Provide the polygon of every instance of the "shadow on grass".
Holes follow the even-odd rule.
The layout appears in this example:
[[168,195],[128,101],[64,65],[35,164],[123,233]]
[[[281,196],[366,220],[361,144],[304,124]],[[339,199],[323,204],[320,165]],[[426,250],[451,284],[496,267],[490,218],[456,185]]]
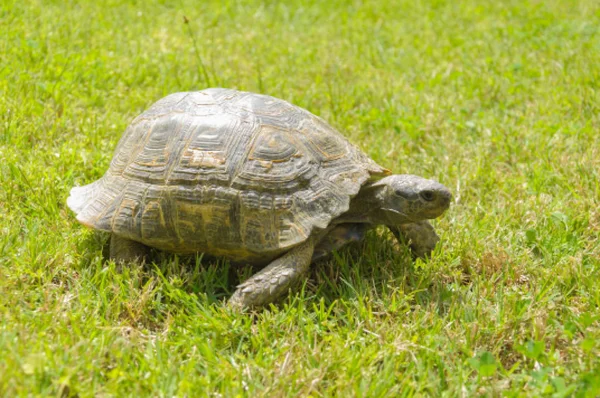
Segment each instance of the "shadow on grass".
[[395,292],[411,293],[423,289],[423,282],[420,277],[421,271],[416,267],[410,251],[406,246],[398,245],[392,235],[387,232],[381,233],[371,230],[364,241],[349,245],[342,250],[333,254],[332,259],[312,265],[310,291],[314,293],[316,302],[323,298],[326,304],[341,299],[345,300],[366,299],[373,300],[384,299]]
[[[428,290],[432,283],[429,272],[425,272],[423,266],[427,263],[414,263],[408,248],[397,244],[391,234],[371,230],[364,241],[348,245],[338,252],[333,253],[330,258],[312,264],[306,283],[297,289],[291,298],[284,298],[275,304],[280,308],[287,302],[300,300],[309,307],[323,300],[325,305],[329,305],[337,300],[351,301],[359,299],[380,300],[385,301],[386,297],[397,292],[413,296],[415,304],[423,305],[432,300],[431,294]],[[262,267],[232,264],[228,260],[202,255],[180,256],[156,250],[152,250],[148,261],[136,268],[134,264],[128,265],[128,271],[108,260],[109,250],[109,234],[95,231],[82,242],[80,247],[82,256],[80,265],[84,268],[97,266],[97,252],[102,250],[102,269],[112,266],[117,274],[138,278],[136,286],[144,286],[152,280],[161,285],[163,290],[172,294],[163,294],[162,300],[170,301],[171,297],[179,297],[183,293],[197,297],[202,305],[220,304],[227,300],[237,285],[259,271]]]

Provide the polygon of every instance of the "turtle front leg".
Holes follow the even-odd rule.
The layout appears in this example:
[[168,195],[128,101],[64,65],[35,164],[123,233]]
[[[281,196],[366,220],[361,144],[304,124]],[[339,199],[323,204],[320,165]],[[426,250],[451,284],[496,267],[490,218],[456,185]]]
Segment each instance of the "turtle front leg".
[[316,246],[313,255],[311,262],[319,261],[328,258],[332,252],[340,249],[347,244],[360,241],[364,238],[369,227],[369,224],[353,223],[345,223],[337,225],[326,234]]
[[149,248],[143,244],[129,239],[118,236],[113,233],[111,236],[109,258],[117,263],[144,262],[149,251]]
[[309,239],[270,263],[270,264],[238,286],[228,303],[232,307],[239,308],[260,307],[274,301],[283,295],[306,275],[309,268],[314,250],[314,243],[312,239]]
[[408,244],[414,256],[425,259],[430,256],[436,245],[440,239],[433,227],[427,220],[417,222],[392,226],[388,226],[401,244]]

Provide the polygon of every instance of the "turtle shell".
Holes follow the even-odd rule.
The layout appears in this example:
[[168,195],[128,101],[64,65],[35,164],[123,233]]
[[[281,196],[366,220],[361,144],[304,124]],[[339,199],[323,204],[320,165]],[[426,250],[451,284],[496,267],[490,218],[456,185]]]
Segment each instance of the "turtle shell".
[[268,96],[226,89],[208,89],[203,91],[172,94],[158,101],[132,122],[119,142],[109,168],[104,176],[92,184],[72,189],[68,203],[80,222],[88,226],[134,240],[159,249],[180,253],[202,252],[227,257],[235,261],[258,262],[268,261],[307,239],[314,231],[325,229],[333,219],[348,211],[350,200],[367,180],[376,179],[389,174],[320,118],[285,101]]

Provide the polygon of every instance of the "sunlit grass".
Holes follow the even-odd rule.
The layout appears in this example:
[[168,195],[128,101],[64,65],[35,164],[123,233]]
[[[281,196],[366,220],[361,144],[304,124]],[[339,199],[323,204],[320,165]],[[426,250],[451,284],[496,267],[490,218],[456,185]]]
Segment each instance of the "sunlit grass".
[[[261,3],[255,2],[70,2],[7,0],[0,5],[0,284],[0,395],[105,395],[200,396],[206,394],[284,396],[356,396],[421,395],[596,396],[600,395],[600,3],[593,1],[357,1]],[[250,275],[225,263],[158,255],[156,264],[121,270],[101,258],[107,237],[79,226],[65,204],[69,189],[98,179],[107,168],[117,141],[131,119],[167,93],[199,89],[218,86],[265,93],[286,99],[325,118],[384,167],[439,180],[452,189],[456,200],[447,215],[435,223],[443,239],[430,262],[416,261],[383,230],[373,231],[365,242],[336,254],[332,260],[313,269],[309,282],[282,304],[251,316],[234,313],[222,305],[237,281]]]

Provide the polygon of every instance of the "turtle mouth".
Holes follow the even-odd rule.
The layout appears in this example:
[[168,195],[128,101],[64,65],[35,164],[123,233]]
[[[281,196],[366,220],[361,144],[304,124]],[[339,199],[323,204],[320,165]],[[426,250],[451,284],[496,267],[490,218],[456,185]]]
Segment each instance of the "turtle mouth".
[[395,209],[387,208],[382,208],[381,210],[395,214],[400,216],[408,220],[409,221],[417,221],[405,213],[402,212]]

